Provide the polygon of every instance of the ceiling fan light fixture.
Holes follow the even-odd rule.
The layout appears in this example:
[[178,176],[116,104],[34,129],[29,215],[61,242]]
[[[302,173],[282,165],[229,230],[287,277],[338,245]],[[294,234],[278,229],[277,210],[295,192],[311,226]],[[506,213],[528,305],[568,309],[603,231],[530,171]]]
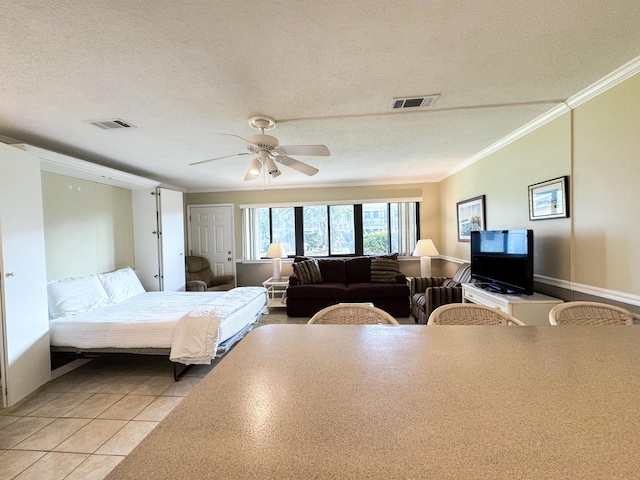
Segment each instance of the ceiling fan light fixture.
[[258,116],[250,119],[249,123],[252,128],[259,130],[260,134],[252,135],[247,139],[237,135],[228,133],[221,133],[221,135],[238,138],[247,144],[247,152],[228,155],[190,163],[190,165],[198,165],[235,156],[248,155],[255,155],[244,178],[245,181],[255,180],[260,174],[264,165],[264,178],[266,179],[268,173],[273,179],[281,175],[278,164],[282,164],[308,176],[316,175],[320,171],[314,167],[287,155],[330,156],[329,149],[324,145],[294,145],[280,146],[277,138],[263,133],[275,127],[275,120],[269,117]]
[[260,172],[262,164],[258,158],[254,158],[254,159],[251,164],[249,169],[249,173],[253,175],[258,176]]
[[275,177],[276,176],[280,174],[279,170],[274,161],[270,156],[266,160],[266,166],[269,174]]

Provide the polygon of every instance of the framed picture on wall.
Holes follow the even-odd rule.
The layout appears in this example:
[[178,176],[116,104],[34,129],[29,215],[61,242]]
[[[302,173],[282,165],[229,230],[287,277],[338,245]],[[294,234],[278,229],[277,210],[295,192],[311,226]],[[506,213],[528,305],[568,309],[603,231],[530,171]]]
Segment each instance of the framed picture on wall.
[[557,218],[565,218],[569,216],[569,212],[567,200],[567,193],[568,177],[565,176],[528,186],[529,198],[529,220],[537,220]]
[[457,202],[458,242],[470,242],[471,231],[481,230],[485,230],[486,226],[485,211],[485,196],[481,195],[473,198]]

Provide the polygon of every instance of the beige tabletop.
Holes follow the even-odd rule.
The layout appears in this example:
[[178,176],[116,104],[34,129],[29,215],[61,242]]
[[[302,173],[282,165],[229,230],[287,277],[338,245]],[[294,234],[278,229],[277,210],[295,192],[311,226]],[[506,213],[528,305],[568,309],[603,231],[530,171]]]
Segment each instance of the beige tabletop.
[[525,327],[407,326],[266,325],[250,332],[136,449],[107,478],[194,479],[309,479],[392,478],[415,479],[583,479],[640,478],[640,328],[628,327],[529,326]]

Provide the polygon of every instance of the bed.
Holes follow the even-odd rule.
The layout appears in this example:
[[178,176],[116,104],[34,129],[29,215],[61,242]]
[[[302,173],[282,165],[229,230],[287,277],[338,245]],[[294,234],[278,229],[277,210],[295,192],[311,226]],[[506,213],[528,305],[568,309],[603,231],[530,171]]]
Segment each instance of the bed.
[[248,331],[259,318],[267,300],[267,291],[262,287],[240,287],[224,292],[146,292],[132,269],[126,268],[114,272],[49,282],[48,286],[50,337],[52,355],[68,354],[125,353],[167,355],[172,362],[186,365],[207,364],[224,353]]

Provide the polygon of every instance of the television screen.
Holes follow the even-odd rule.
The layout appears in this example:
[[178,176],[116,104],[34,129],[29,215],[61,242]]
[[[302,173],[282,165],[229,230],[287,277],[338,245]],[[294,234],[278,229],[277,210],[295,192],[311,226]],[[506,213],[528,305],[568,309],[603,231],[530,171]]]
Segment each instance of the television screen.
[[472,277],[478,286],[493,292],[532,295],[533,291],[533,230],[488,230],[471,232],[471,263]]

